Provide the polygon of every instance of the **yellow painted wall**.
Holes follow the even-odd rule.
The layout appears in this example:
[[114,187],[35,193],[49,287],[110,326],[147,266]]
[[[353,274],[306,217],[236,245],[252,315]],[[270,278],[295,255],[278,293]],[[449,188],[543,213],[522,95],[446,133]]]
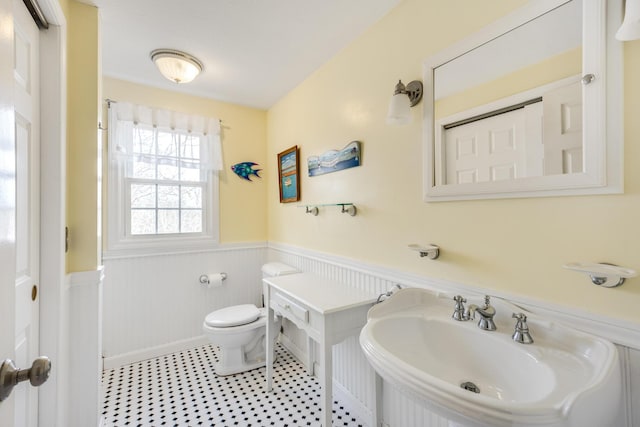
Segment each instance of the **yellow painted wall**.
[[[495,0],[479,2],[474,0],[405,0],[394,10],[268,111],[268,154],[269,158],[268,223],[269,240],[311,249],[419,274],[488,288],[497,294],[508,293],[640,322],[640,278],[630,279],[624,286],[614,289],[602,289],[591,284],[586,276],[562,268],[563,264],[573,261],[610,262],[640,270],[640,120],[640,80],[640,41],[625,44],[625,195],[617,195],[428,203],[422,202],[422,105],[413,109],[414,122],[406,127],[385,124],[386,109],[395,84],[399,78],[406,82],[421,78],[423,60],[526,2],[522,0]],[[323,208],[316,218],[293,206],[279,204],[275,154],[295,144],[301,146],[302,172],[302,203],[355,202],[360,212],[353,218],[339,213],[338,209]],[[353,140],[363,141],[363,166],[313,178],[305,176],[306,157],[341,147]],[[411,243],[435,243],[442,247],[442,255],[437,261],[421,259],[406,247]]]
[[97,8],[72,0],[62,3],[66,15],[68,32],[67,55],[67,223],[70,232],[69,249],[67,256],[67,272],[94,270],[101,264],[99,232],[100,227],[98,214],[99,200],[98,181],[99,177],[98,162],[98,124],[100,99],[99,36],[99,21]]
[[58,0],[64,15],[67,20],[69,16],[69,2],[75,0]]
[[250,161],[260,164],[260,168],[266,169],[267,150],[266,143],[266,111],[193,96],[109,78],[103,78],[103,88],[105,98],[211,117],[219,117],[222,121],[222,142],[224,161],[224,169],[220,174],[220,234],[222,243],[263,241],[267,240],[266,211],[266,201],[267,181],[274,176],[266,170],[260,173],[262,178],[251,177],[252,182],[241,179],[230,170],[230,166],[239,162]]

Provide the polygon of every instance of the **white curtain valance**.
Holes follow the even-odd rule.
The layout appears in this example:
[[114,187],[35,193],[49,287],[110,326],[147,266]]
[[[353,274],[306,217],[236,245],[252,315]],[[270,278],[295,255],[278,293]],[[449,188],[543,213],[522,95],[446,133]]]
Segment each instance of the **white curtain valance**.
[[201,136],[204,155],[201,166],[202,169],[219,171],[223,168],[220,132],[220,121],[216,118],[193,115],[123,102],[111,102],[109,108],[109,122],[108,129],[110,158],[116,162],[126,161],[135,155],[131,150],[134,129],[141,127],[152,128],[179,133],[188,133]]

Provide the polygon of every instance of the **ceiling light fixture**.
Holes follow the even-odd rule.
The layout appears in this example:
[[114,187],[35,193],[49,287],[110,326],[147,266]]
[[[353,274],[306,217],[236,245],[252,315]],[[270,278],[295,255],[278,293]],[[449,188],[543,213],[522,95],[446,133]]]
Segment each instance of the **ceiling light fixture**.
[[399,80],[395,88],[394,95],[392,96],[387,115],[387,122],[390,124],[406,124],[411,122],[411,117],[410,108],[416,105],[421,101],[423,92],[423,84],[419,81],[416,80],[411,82],[406,86]]
[[171,49],[156,49],[151,52],[150,56],[162,75],[168,79],[176,83],[187,83],[193,80],[203,69],[203,64],[196,58],[184,52]]

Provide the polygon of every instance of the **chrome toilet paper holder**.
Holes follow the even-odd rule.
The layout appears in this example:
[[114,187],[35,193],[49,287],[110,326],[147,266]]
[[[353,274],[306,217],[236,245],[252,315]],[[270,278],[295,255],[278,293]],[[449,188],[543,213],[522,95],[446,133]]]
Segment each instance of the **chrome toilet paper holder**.
[[[204,285],[208,285],[210,284],[210,280],[208,275],[206,274],[202,274],[199,278],[199,282]],[[223,281],[226,280],[227,276],[227,274],[223,272],[224,273],[220,273],[221,277]]]

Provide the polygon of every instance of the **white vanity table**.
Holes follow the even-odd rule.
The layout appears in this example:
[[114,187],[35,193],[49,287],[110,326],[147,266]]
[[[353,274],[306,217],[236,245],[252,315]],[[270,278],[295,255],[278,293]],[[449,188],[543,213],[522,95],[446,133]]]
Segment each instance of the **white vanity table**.
[[[376,300],[376,296],[366,291],[360,290],[338,282],[307,273],[264,278],[265,305],[269,313],[274,312],[288,319],[307,333],[307,373],[313,374],[313,361],[312,340],[319,345],[321,371],[319,377],[321,388],[321,408],[323,412],[322,424],[326,427],[330,427],[332,418],[332,345],[336,344],[350,336],[358,334],[367,321],[367,313]],[[266,378],[268,391],[272,391],[273,365],[273,337],[280,331],[274,330],[273,322],[267,322]]]

